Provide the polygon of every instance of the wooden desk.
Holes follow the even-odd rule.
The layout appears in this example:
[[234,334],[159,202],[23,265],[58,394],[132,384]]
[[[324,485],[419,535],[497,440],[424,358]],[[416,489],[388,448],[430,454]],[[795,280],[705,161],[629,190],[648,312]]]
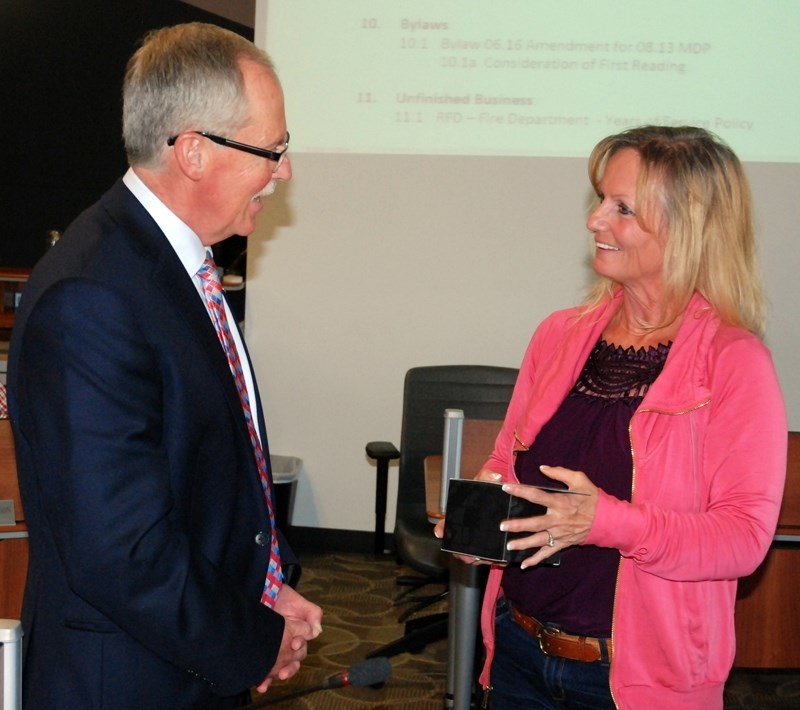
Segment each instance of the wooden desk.
[[434,524],[439,520],[444,519],[445,515],[441,508],[440,495],[441,497],[441,480],[443,460],[443,456],[439,455],[433,455],[425,458],[423,464],[424,464],[426,507],[426,512],[429,520]]
[[750,576],[740,580],[737,594],[735,622],[737,641],[735,666],[745,668],[800,668],[800,615],[797,611],[797,595],[800,588],[800,432],[789,432],[789,438],[786,485],[774,543],[762,565]]
[[[495,440],[502,425],[502,421],[496,420],[464,419],[463,428],[461,463],[461,478],[472,478],[477,474],[492,452]],[[432,455],[424,459],[425,484],[426,496],[426,511],[429,519],[434,523],[445,517],[441,509],[440,501],[443,455]]]
[[16,520],[16,525],[0,525],[0,618],[20,619],[22,601],[28,564],[28,534],[24,519],[24,512],[18,490],[16,464],[10,421],[0,418],[0,500],[13,500]]

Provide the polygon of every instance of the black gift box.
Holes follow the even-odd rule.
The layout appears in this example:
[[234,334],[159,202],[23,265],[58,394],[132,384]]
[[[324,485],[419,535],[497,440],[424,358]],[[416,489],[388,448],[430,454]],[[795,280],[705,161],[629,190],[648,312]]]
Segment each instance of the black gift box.
[[[546,507],[509,494],[504,492],[500,484],[468,479],[451,479],[449,482],[445,523],[441,550],[458,553],[492,561],[518,563],[534,554],[538,548],[522,550],[508,550],[506,546],[508,541],[521,537],[530,536],[529,532],[516,533],[500,531],[500,522],[507,519],[538,516],[546,513]],[[559,565],[559,552],[541,564]]]

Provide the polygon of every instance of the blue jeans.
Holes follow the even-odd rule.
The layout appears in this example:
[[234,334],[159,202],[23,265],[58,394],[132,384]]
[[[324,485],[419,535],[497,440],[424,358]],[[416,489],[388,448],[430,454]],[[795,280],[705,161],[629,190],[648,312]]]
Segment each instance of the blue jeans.
[[544,654],[540,648],[538,640],[531,636],[512,619],[503,600],[497,606],[495,652],[491,670],[491,710],[568,710],[577,709],[590,710],[615,709],[615,704],[611,696],[609,681],[610,663],[602,661],[590,663],[570,660]]

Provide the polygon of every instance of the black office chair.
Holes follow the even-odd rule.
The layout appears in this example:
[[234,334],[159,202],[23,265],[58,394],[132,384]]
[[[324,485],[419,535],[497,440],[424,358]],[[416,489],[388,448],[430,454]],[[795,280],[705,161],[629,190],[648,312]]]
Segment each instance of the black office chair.
[[[376,500],[376,551],[383,551],[383,522],[381,518],[381,502],[385,511],[386,479],[389,461],[399,457],[399,475],[394,542],[398,558],[421,575],[398,577],[398,583],[414,589],[434,583],[443,585],[443,592],[424,596],[402,593],[399,598],[414,601],[414,607],[402,616],[401,621],[446,594],[450,562],[448,553],[441,552],[439,541],[432,535],[432,525],[427,516],[425,500],[424,460],[427,456],[441,454],[444,434],[444,409],[463,409],[465,418],[500,420],[504,418],[518,370],[511,368],[476,365],[414,367],[407,372],[405,380],[400,450],[388,442],[371,442],[366,446],[367,455],[377,461],[378,477]],[[407,651],[419,652],[429,643],[447,636],[447,614],[438,614],[423,618],[413,618],[406,622],[404,637],[371,653],[370,656],[390,656]]]

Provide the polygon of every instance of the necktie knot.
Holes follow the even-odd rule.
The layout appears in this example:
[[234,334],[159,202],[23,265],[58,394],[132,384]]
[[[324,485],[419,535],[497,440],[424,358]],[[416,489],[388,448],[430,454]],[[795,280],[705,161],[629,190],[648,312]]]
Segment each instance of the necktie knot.
[[[228,329],[227,320],[224,311],[224,293],[216,264],[209,255],[204,261],[197,273],[202,282],[203,290],[208,303],[219,334],[221,335],[221,329]],[[228,348],[227,344],[223,340],[223,345],[227,353]]]
[[210,287],[216,289],[221,290],[221,282],[216,264],[211,256],[207,256],[197,272],[197,274],[203,282],[204,288]]

